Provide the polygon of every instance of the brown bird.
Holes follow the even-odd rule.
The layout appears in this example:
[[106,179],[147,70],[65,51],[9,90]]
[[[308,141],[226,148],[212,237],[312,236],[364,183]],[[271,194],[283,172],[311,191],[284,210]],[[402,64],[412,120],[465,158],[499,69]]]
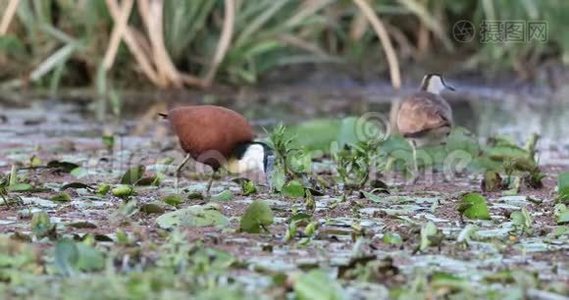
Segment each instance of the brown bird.
[[206,195],[208,195],[216,172],[222,167],[233,173],[241,173],[253,171],[260,171],[267,176],[272,171],[274,160],[274,154],[270,147],[263,143],[254,141],[255,135],[253,129],[244,116],[227,108],[211,105],[200,105],[196,106],[188,106],[171,109],[167,114],[159,114],[169,120],[179,140],[182,149],[187,153],[183,161],[176,169],[176,176],[175,187],[178,188],[178,181],[181,170],[190,158],[210,166],[214,171],[207,185]]
[[446,84],[442,75],[438,74],[427,74],[423,78],[419,91],[397,103],[392,106],[390,117],[390,124],[393,131],[401,134],[410,143],[413,153],[413,179],[415,183],[418,177],[418,172],[416,148],[429,145],[435,145],[442,144],[450,133],[453,124],[452,111],[450,106],[440,94],[445,88],[454,92],[454,88]]

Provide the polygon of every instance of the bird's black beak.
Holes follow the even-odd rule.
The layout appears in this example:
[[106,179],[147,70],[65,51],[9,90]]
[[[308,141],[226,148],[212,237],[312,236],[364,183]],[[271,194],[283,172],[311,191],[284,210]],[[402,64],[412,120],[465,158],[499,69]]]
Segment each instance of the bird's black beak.
[[447,89],[451,91],[455,91],[455,88],[449,85],[445,85]]

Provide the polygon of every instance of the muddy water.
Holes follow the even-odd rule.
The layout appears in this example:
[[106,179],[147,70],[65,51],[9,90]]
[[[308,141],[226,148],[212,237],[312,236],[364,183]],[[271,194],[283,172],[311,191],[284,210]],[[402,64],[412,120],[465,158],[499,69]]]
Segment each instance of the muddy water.
[[[458,92],[445,95],[453,108],[456,124],[467,128],[478,136],[483,143],[486,138],[498,135],[506,136],[521,144],[533,133],[539,133],[541,137],[539,145],[541,163],[569,165],[569,101],[564,101],[564,92],[533,94],[509,89],[505,90],[466,86]],[[248,90],[222,97],[205,94],[192,95],[190,103],[182,97],[173,97],[167,106],[212,102],[231,107],[244,113],[259,129],[263,127],[268,128],[281,121],[289,124],[301,122],[311,118],[336,118],[348,116],[357,116],[369,111],[379,112],[388,115],[391,101],[412,93],[413,89],[407,88],[397,94],[384,84],[361,86],[342,86],[335,88],[310,88],[301,86],[272,88],[256,91]],[[160,96],[156,96],[143,105],[129,98],[125,99],[122,118],[103,124],[96,122],[94,114],[90,109],[71,101],[62,102],[38,101],[27,107],[0,109],[0,148],[5,155],[9,146],[37,146],[43,139],[57,143],[59,138],[70,138],[75,142],[88,144],[96,142],[106,128],[125,136],[130,136],[129,141],[136,142],[152,134],[155,120],[141,117],[144,112],[141,106],[152,106]],[[140,123],[149,123],[141,127]]]

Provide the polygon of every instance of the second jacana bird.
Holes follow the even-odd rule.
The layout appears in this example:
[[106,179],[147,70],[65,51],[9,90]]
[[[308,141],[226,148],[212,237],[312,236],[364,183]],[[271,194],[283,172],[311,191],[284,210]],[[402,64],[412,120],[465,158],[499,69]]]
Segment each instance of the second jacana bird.
[[159,114],[169,120],[179,140],[181,147],[186,153],[184,160],[177,168],[175,186],[177,190],[180,173],[185,164],[192,158],[197,161],[210,166],[214,171],[207,185],[206,195],[208,195],[216,172],[223,167],[231,173],[241,173],[253,171],[261,171],[265,176],[269,175],[273,167],[274,155],[270,147],[263,143],[254,141],[255,135],[253,129],[244,116],[227,108],[211,105],[182,106],[169,110],[167,114]]
[[446,84],[442,75],[438,74],[427,74],[423,78],[419,91],[397,103],[392,106],[390,121],[392,130],[401,134],[410,143],[413,153],[413,181],[418,180],[417,152],[417,147],[442,144],[450,133],[453,126],[453,120],[451,107],[447,102],[440,94],[445,88],[454,92],[454,88]]

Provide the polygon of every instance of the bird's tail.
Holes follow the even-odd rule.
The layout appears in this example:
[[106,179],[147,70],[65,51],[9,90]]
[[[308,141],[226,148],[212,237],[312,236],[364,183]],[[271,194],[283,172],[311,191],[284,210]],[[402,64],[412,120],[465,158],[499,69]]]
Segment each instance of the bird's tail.
[[168,114],[164,113],[159,113],[157,114],[165,119],[168,118]]

